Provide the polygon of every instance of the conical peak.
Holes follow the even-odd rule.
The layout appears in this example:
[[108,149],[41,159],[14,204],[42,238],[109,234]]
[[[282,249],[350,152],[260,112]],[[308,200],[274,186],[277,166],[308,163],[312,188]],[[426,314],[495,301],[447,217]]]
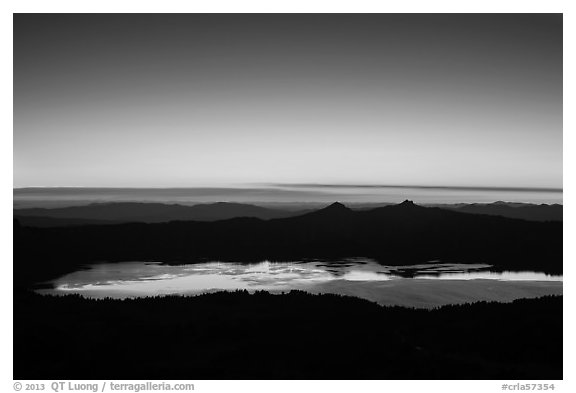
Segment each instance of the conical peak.
[[333,209],[348,209],[345,205],[339,202],[335,202],[333,203],[326,208]]
[[412,200],[404,200],[403,202],[398,205],[400,206],[411,207],[416,206]]

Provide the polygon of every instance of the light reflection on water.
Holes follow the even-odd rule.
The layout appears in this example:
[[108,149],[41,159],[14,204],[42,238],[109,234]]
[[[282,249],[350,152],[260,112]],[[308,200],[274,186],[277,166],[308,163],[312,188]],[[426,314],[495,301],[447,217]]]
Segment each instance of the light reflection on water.
[[295,289],[307,290],[336,282],[360,287],[368,283],[385,282],[397,283],[417,279],[443,281],[472,280],[522,281],[541,282],[562,281],[562,276],[553,276],[535,272],[495,272],[489,270],[490,265],[482,264],[451,264],[435,262],[425,264],[406,266],[383,266],[370,259],[360,258],[353,258],[339,261],[322,261],[264,262],[248,264],[225,262],[213,262],[185,265],[165,265],[158,262],[128,262],[95,264],[52,281],[53,288],[37,290],[42,293],[59,294],[75,293],[94,298],[110,297],[119,298],[177,294],[195,294],[221,290],[234,290],[238,289],[255,290],[284,291]]

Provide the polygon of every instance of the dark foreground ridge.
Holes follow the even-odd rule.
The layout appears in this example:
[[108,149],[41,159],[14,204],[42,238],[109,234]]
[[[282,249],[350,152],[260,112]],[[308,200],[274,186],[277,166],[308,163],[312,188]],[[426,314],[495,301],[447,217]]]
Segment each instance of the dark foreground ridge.
[[407,201],[397,205],[387,206],[365,211],[354,211],[338,203],[317,211],[290,218],[263,220],[255,218],[239,218],[212,222],[178,221],[151,224],[139,223],[111,225],[91,225],[55,228],[34,228],[23,226],[16,220],[14,233],[15,279],[16,286],[23,286],[76,269],[83,263],[102,261],[159,261],[173,263],[190,263],[214,259],[235,261],[290,260],[301,258],[319,258],[370,257],[389,265],[422,263],[432,260],[463,263],[487,263],[503,270],[533,270],[554,273],[562,273],[562,222],[533,222],[494,216],[459,213],[438,208],[426,208]]
[[[263,219],[269,219],[291,217],[304,214],[312,209],[306,204],[296,205],[296,209],[268,208],[260,206],[242,203],[221,202],[189,206],[169,203],[135,202],[103,202],[77,206],[42,208],[17,208],[13,210],[14,217],[18,219],[24,226],[39,227],[54,227],[84,225],[100,225],[139,222],[151,223],[166,222],[177,220],[185,221],[213,221],[243,217],[251,217]],[[431,205],[427,207],[438,207],[463,213],[493,215],[532,221],[563,221],[563,206],[558,204],[538,204],[507,202],[498,201],[493,203],[451,204]],[[366,210],[393,204],[389,203],[376,203],[368,204],[356,203],[349,206],[355,210]],[[335,206],[346,207],[337,202]],[[405,204],[414,202],[406,201]]]
[[77,296],[51,297],[22,292],[15,293],[14,316],[14,379],[351,379],[562,379],[562,297],[517,300],[512,303],[476,303],[472,305],[446,306],[432,311],[392,307],[385,308],[361,299],[334,295],[313,295],[295,291],[282,295],[239,291],[209,294],[193,297],[171,297],[128,300],[88,300]]

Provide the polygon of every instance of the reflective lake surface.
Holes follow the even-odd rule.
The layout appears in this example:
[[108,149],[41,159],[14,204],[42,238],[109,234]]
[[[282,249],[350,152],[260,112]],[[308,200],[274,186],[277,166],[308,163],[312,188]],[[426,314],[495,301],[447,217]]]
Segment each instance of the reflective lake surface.
[[38,289],[39,293],[58,294],[78,294],[94,298],[126,298],[175,294],[184,295],[199,294],[213,291],[242,289],[281,292],[295,289],[318,293],[336,293],[362,297],[382,304],[424,307],[481,300],[509,301],[521,297],[530,297],[562,293],[562,276],[553,276],[535,272],[493,272],[487,264],[449,264],[436,261],[424,264],[407,266],[383,266],[370,259],[362,258],[353,258],[337,261],[308,261],[244,263],[214,262],[184,265],[166,265],[159,262],[131,262],[95,264],[52,281],[50,289]]

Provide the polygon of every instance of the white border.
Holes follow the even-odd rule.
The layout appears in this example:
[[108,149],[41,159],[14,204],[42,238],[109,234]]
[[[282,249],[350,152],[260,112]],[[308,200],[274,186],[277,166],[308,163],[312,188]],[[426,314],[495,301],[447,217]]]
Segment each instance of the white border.
[[[82,1],[63,0],[51,1],[34,0],[30,1],[6,1],[2,3],[1,35],[2,49],[2,128],[0,143],[2,166],[2,179],[6,184],[2,191],[2,253],[3,279],[0,299],[3,316],[1,326],[2,340],[1,369],[1,391],[13,392],[12,364],[12,192],[8,185],[13,183],[12,118],[12,12],[45,12],[49,13],[92,12],[112,13],[117,12],[228,12],[232,13],[271,12],[355,13],[360,12],[413,12],[428,13],[449,12],[520,13],[545,12],[564,13],[564,106],[565,110],[564,141],[564,173],[568,175],[564,182],[565,215],[564,250],[565,269],[564,274],[564,381],[555,381],[557,391],[576,391],[574,372],[576,365],[574,357],[574,293],[570,284],[574,273],[574,251],[572,245],[575,237],[574,222],[572,169],[576,167],[575,156],[570,154],[569,148],[574,146],[574,76],[574,32],[576,23],[570,1],[536,1],[532,0],[516,1],[494,0],[472,1],[367,1],[360,0],[348,1],[337,0],[325,1],[300,0],[284,1],[263,0],[191,1],[126,1],[116,0]],[[502,381],[271,381],[194,381],[197,391],[207,392],[224,391],[268,392],[272,390],[279,392],[310,391],[328,390],[332,392],[349,392],[357,389],[364,392],[440,390],[444,392],[500,392]]]

